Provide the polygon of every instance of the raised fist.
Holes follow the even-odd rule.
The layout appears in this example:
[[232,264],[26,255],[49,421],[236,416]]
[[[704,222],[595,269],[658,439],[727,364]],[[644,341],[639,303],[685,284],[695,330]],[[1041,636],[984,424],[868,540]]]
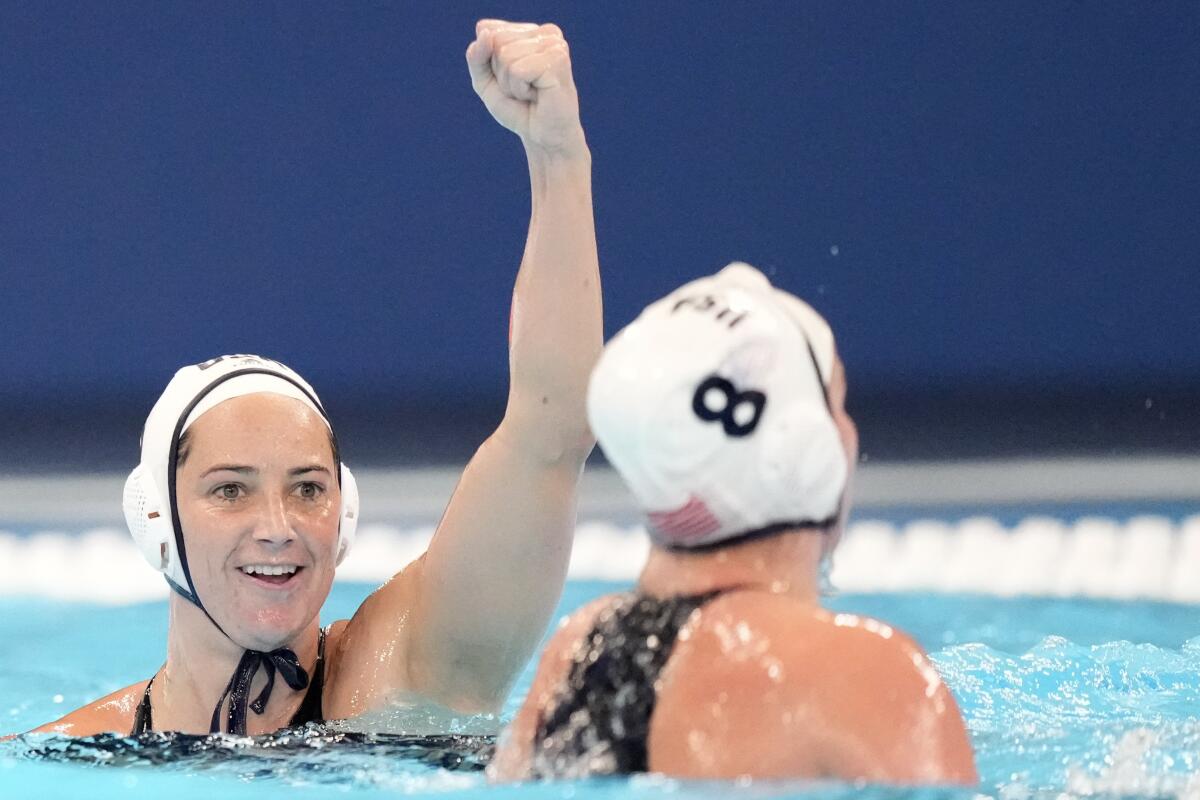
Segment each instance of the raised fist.
[[502,125],[520,136],[527,148],[537,148],[554,154],[577,155],[587,151],[579,116],[577,95],[572,76],[568,46],[560,29],[552,24],[513,23],[501,20],[480,20],[476,26],[476,39],[467,47],[466,55],[473,87],[495,119]]

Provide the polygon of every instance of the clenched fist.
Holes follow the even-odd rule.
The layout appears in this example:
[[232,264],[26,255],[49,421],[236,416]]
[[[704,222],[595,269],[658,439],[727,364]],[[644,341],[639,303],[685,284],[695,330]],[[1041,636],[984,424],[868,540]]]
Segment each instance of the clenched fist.
[[495,119],[502,125],[520,136],[527,149],[538,149],[550,154],[570,156],[584,155],[587,150],[579,115],[577,95],[572,75],[568,46],[560,29],[552,24],[513,23],[501,20],[480,20],[476,26],[476,39],[467,47],[466,56],[474,89]]

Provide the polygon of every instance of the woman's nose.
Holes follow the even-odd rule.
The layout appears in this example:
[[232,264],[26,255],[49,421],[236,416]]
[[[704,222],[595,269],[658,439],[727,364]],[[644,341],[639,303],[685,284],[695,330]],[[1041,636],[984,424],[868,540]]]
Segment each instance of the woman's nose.
[[259,518],[255,533],[255,538],[265,543],[278,544],[285,544],[295,538],[295,534],[287,508],[286,496],[279,494],[271,494],[266,497]]

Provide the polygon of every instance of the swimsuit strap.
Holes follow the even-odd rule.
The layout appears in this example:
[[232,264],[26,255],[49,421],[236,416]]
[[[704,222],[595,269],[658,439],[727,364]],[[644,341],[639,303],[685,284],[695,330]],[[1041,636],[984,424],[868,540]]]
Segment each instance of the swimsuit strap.
[[157,671],[148,682],[144,690],[142,698],[137,707],[130,736],[137,736],[153,730],[151,695],[151,688],[158,673]]
[[[327,628],[319,628],[318,651],[311,681],[300,665],[294,665],[299,674],[291,674],[290,660],[285,656],[292,651],[278,650],[268,654],[248,650],[216,707],[210,732],[219,732],[218,719],[220,708],[226,698],[230,696],[229,731],[245,735],[246,706],[261,714],[265,708],[266,700],[270,693],[276,667],[280,667],[285,679],[293,689],[308,687],[307,693],[289,723],[289,728],[312,722],[324,722],[322,710],[325,648]],[[148,682],[136,710],[130,736],[137,736],[154,730],[151,689],[158,672]],[[252,704],[248,702],[249,682],[259,666],[266,667],[268,675],[268,686]],[[297,686],[302,677],[304,684]]]
[[317,659],[314,666],[307,692],[301,704],[289,722],[289,727],[298,727],[310,723],[320,723],[325,722],[322,709],[325,662],[326,635],[328,628],[321,628],[319,634]]
[[686,625],[694,613],[723,592],[736,587],[695,595],[658,598],[630,593],[618,597],[612,606],[600,614],[588,635],[579,643],[565,681],[552,705],[541,713],[535,736],[531,770],[534,777],[574,778],[648,771],[647,737],[656,701],[658,679],[672,652],[680,630]]

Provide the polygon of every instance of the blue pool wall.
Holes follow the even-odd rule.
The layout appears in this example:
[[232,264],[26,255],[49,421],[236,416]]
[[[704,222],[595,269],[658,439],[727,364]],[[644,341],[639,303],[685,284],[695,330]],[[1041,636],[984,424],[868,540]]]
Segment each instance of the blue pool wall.
[[[559,22],[570,38],[586,128],[594,156],[596,209],[609,333],[680,282],[739,258],[760,265],[781,286],[808,298],[836,327],[869,451],[884,458],[1057,450],[1195,449],[1200,388],[1200,290],[1196,285],[1200,104],[1200,8],[1187,2],[1090,8],[1027,2],[999,4],[579,4],[512,2],[506,16]],[[0,337],[1,468],[127,462],[131,433],[174,368],[224,352],[258,352],[291,362],[317,385],[336,416],[352,421],[347,446],[370,461],[423,454],[457,460],[503,409],[508,300],[529,213],[527,181],[519,145],[491,121],[470,91],[462,56],[476,17],[498,14],[495,4],[254,7],[132,0],[120,5],[11,6],[0,39],[4,146],[0,152]],[[42,452],[48,436],[64,454]]]

